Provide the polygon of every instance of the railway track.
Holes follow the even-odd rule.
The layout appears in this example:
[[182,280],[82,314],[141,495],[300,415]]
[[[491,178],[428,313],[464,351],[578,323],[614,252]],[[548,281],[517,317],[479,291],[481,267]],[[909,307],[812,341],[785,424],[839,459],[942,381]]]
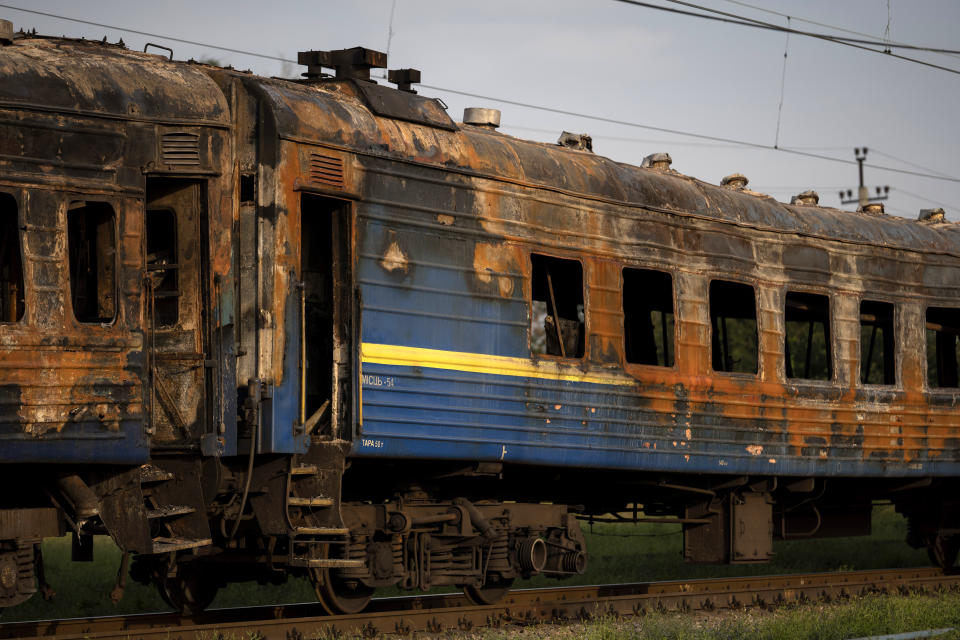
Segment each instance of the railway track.
[[516,590],[496,606],[475,606],[460,594],[453,594],[377,599],[360,616],[324,616],[319,605],[313,603],[212,610],[197,616],[180,616],[169,613],[0,624],[0,640],[23,638],[157,640],[196,640],[230,634],[240,639],[255,633],[266,640],[301,640],[329,633],[371,637],[394,634],[403,636],[416,632],[468,631],[476,627],[570,621],[607,613],[623,616],[642,615],[650,611],[710,611],[727,608],[764,607],[815,600],[828,601],[870,593],[903,593],[960,587],[960,574],[953,575],[934,568],[917,568],[694,580]]

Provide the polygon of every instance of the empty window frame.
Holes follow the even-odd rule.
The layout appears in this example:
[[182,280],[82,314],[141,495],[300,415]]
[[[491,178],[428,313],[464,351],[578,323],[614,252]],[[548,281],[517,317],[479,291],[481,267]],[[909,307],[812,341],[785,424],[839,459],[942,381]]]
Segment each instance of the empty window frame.
[[955,388],[960,387],[960,329],[960,309],[929,307],[926,312],[927,381],[930,388]]
[[530,344],[532,353],[579,358],[584,356],[585,332],[585,321],[582,265],[579,261],[552,257],[531,253],[532,272],[531,297],[531,323]]
[[785,300],[785,340],[784,347],[787,378],[817,380],[832,380],[832,360],[829,298],[823,295],[795,292],[787,292]]
[[672,276],[666,272],[628,268],[623,268],[623,298],[625,354],[627,363],[672,367],[674,363],[674,302]]
[[894,305],[890,303],[864,300],[860,305],[860,355],[860,376],[862,384],[891,385],[896,384],[895,367]]
[[17,202],[10,194],[0,193],[0,323],[20,322],[24,314],[24,287]]
[[150,326],[159,328],[176,326],[179,318],[179,263],[177,245],[177,222],[175,213],[168,209],[155,209],[146,211],[146,266],[149,278],[148,282],[149,288],[148,312],[151,316]]
[[116,317],[117,284],[115,216],[111,205],[100,202],[73,201],[67,211],[69,269],[72,307],[76,320],[82,323],[109,323]]
[[712,364],[714,371],[758,374],[758,335],[756,297],[752,286],[740,283],[720,280],[715,280],[710,283],[710,301]]

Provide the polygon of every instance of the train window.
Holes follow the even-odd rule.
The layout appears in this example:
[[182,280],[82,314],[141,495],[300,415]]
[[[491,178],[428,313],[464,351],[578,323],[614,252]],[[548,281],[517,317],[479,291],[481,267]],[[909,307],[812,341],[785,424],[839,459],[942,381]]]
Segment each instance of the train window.
[[785,340],[786,378],[821,380],[832,380],[832,364],[830,336],[830,312],[829,297],[821,295],[795,292],[787,292],[785,303]]
[[672,277],[669,273],[647,270],[623,268],[623,299],[625,352],[626,362],[631,363],[671,367],[674,363],[674,307]]
[[117,287],[115,218],[112,207],[107,203],[75,201],[70,204],[67,214],[69,268],[72,306],[75,318],[81,323],[106,323],[112,321],[116,314],[116,291]]
[[18,208],[15,200],[10,194],[0,193],[0,323],[20,322],[24,314],[24,286],[20,242],[20,227],[18,223]]
[[860,366],[860,377],[863,384],[893,385],[896,381],[895,374],[894,304],[889,303],[863,300],[860,306],[860,351],[861,355]]
[[758,370],[758,339],[756,301],[753,287],[745,284],[719,280],[715,280],[710,283],[710,307],[712,342],[712,364],[715,371],[756,374]]
[[585,320],[582,265],[578,261],[531,254],[532,272],[531,337],[531,352],[566,357],[580,357],[584,356],[585,332]]
[[960,309],[929,307],[926,312],[927,379],[929,388],[960,388]]
[[150,290],[152,294],[151,305],[148,310],[152,318],[151,327],[171,327],[177,324],[179,315],[179,298],[180,294],[178,286],[179,261],[177,257],[177,232],[176,217],[173,211],[166,209],[146,211],[146,238],[147,250],[146,265],[149,276]]

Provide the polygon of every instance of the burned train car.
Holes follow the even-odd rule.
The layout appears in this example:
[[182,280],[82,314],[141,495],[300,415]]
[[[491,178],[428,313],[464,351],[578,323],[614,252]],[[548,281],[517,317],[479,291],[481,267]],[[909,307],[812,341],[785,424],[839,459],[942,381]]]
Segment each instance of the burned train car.
[[910,520],[909,542],[948,567],[956,557],[960,303],[960,235],[939,213],[916,221],[819,207],[813,193],[786,204],[747,189],[741,177],[716,187],[675,172],[664,154],[637,168],[597,156],[576,135],[550,146],[500,134],[489,110],[454,123],[441,102],[412,92],[416,70],[389,71],[396,88],[372,82],[369,69],[386,67],[385,55],[363,49],[302,53],[303,80],[281,80],[128,50],[119,45],[12,33],[0,28],[0,333],[0,479],[19,490],[0,496],[0,607],[13,606],[43,587],[41,539],[71,533],[76,560],[90,559],[90,536],[109,534],[128,557],[135,579],[155,583],[168,604],[185,611],[199,611],[229,581],[276,582],[306,574],[330,612],[360,611],[378,586],[460,586],[475,602],[495,602],[517,579],[539,573],[560,577],[584,572],[588,555],[577,519],[631,510],[683,523],[686,559],[701,562],[764,562],[771,558],[774,537],[868,534],[872,500],[892,500]]

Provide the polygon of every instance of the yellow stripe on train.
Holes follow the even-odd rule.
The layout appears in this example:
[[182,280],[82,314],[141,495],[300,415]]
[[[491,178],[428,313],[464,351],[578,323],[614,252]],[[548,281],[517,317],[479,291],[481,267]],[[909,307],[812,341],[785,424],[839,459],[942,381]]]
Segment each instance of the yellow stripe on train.
[[637,383],[634,379],[618,373],[585,373],[578,366],[545,359],[535,361],[530,359],[392,345],[363,343],[361,347],[362,363],[402,366],[411,366],[477,373],[603,384],[628,386]]

